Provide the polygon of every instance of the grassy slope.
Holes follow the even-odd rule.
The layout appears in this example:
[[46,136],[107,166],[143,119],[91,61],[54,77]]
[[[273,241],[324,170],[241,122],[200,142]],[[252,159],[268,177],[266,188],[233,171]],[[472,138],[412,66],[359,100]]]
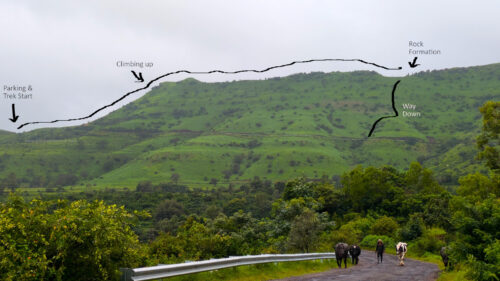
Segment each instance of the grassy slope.
[[4,130],[0,130],[0,136],[9,135],[14,133],[12,133]]
[[[138,100],[86,126],[52,129],[42,129],[22,134],[0,134],[0,178],[13,171],[24,181],[21,185],[28,186],[33,174],[45,179],[41,180],[52,184],[60,174],[76,174],[79,178],[79,185],[94,184],[98,186],[135,186],[138,181],[150,180],[154,182],[169,181],[173,173],[179,173],[181,183],[206,186],[209,178],[217,178],[222,183],[245,181],[256,176],[276,180],[300,176],[316,177],[337,175],[358,164],[369,165],[389,164],[404,169],[412,161],[420,160],[444,176],[455,176],[474,167],[474,162],[462,161],[475,151],[472,145],[480,127],[480,115],[477,109],[485,101],[500,97],[500,64],[484,66],[437,71],[400,78],[384,77],[374,72],[328,73],[297,74],[288,77],[256,81],[239,81],[228,83],[202,83],[190,78],[177,83],[163,83]],[[416,104],[416,110],[423,115],[419,118],[398,117],[381,121],[371,139],[366,138],[373,122],[381,116],[393,114],[390,103],[391,87],[398,78],[402,80],[396,92],[396,108],[402,116],[402,103]]]
[[[252,281],[260,281],[285,278],[293,276],[297,276],[329,270],[337,266],[335,259],[328,259],[326,260],[303,261],[295,262],[291,262],[271,263],[245,266],[235,267],[213,271],[168,278],[162,279],[165,281],[184,281],[213,280]],[[348,264],[348,268],[352,265]]]

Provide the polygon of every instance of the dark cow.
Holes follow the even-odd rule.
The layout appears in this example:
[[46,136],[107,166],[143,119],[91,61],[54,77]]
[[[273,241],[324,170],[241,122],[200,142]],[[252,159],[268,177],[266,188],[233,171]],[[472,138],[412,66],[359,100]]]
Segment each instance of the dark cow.
[[359,261],[359,255],[361,254],[361,250],[359,246],[357,245],[351,245],[349,248],[349,253],[351,256],[352,260],[352,264],[356,264],[357,265]]
[[344,262],[345,268],[347,268],[347,264],[348,252],[349,248],[348,244],[344,243],[339,243],[335,245],[335,254],[337,263],[339,268],[341,268],[342,260],[343,258]]
[[442,247],[440,251],[440,254],[442,258],[445,268],[448,266],[449,259],[448,256],[448,252],[447,254],[448,248],[446,247]]

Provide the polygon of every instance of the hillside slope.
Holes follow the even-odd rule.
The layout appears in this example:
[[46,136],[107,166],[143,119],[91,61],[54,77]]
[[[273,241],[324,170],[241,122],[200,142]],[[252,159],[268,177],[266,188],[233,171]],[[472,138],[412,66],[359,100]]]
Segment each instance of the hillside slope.
[[[163,182],[173,181],[194,186],[208,186],[209,182],[221,184],[244,182],[256,176],[273,180],[286,179],[302,175],[314,178],[337,176],[355,165],[392,165],[398,168],[406,168],[411,161],[419,161],[435,170],[440,180],[446,184],[454,184],[459,176],[478,164],[467,160],[475,153],[470,147],[479,131],[481,123],[478,107],[488,100],[500,98],[500,64],[426,72],[402,78],[386,77],[368,71],[299,74],[266,80],[217,83],[203,83],[191,78],[177,83],[167,82],[161,84],[139,99],[94,122],[77,127],[43,129],[21,134],[0,134],[0,180],[14,173],[21,186],[114,186],[135,187],[139,181]],[[396,93],[396,107],[400,114],[398,118],[385,119],[380,122],[371,138],[366,138],[374,121],[379,117],[393,114],[390,100],[392,87],[397,80],[401,80]],[[404,117],[403,111],[420,113],[419,117]],[[412,110],[404,108],[403,103],[417,106]]]

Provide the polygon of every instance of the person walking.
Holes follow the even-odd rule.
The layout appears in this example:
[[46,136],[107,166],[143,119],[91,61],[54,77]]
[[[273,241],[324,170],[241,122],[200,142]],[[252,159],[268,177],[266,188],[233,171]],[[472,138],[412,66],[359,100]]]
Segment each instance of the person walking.
[[384,244],[381,239],[378,239],[376,249],[377,259],[377,263],[382,263],[383,259],[383,255],[385,248]]

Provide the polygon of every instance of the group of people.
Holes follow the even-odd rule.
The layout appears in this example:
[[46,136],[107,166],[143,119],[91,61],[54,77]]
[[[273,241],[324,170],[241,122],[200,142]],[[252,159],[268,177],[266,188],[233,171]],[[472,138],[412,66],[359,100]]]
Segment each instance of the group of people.
[[[335,245],[335,251],[337,263],[340,269],[343,259],[345,267],[347,267],[346,263],[349,253],[352,258],[352,264],[357,264],[359,260],[359,256],[361,253],[361,248],[357,245],[353,245],[349,246],[348,244],[344,243],[339,243]],[[399,259],[400,265],[404,266],[404,258],[407,251],[407,243],[399,242],[396,246],[396,252]],[[378,264],[383,262],[383,255],[385,251],[385,246],[382,240],[378,239],[375,250],[377,257],[377,262]]]

